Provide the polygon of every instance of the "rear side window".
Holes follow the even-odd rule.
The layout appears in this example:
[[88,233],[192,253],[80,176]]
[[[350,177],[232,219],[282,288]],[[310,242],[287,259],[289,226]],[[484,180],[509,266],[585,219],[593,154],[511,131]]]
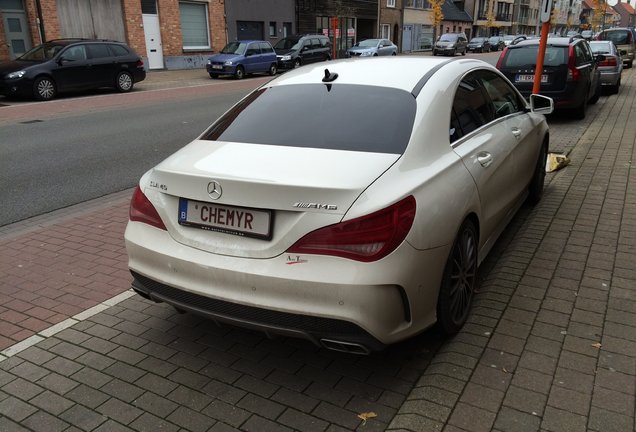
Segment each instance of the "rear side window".
[[124,47],[120,45],[110,44],[109,47],[113,56],[125,56],[129,54],[128,50]]
[[326,38],[320,38],[320,43],[322,47],[328,47],[330,45],[330,41],[329,39],[325,37]]
[[389,88],[359,85],[342,85],[305,84],[297,85],[276,86],[255,91],[224,115],[203,134],[202,139],[259,144],[397,154],[403,154],[410,138],[416,109],[415,97],[407,91]]
[[89,58],[97,59],[98,58],[105,58],[110,57],[110,53],[106,44],[89,44],[87,46],[89,54]]
[[[530,45],[521,47],[513,48],[508,50],[502,66],[511,68],[520,67],[535,67],[538,53],[538,45]],[[544,66],[558,66],[563,64],[567,64],[567,55],[568,47],[564,46],[547,46],[544,61]]]

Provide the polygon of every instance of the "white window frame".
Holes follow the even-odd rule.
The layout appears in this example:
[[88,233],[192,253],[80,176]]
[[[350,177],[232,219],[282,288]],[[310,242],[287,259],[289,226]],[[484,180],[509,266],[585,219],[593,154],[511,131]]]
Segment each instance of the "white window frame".
[[[197,46],[186,46],[182,36],[182,50],[187,51],[206,50],[211,48],[210,37],[209,11],[207,2],[185,1],[179,0],[177,5],[186,4],[191,4],[204,6],[205,14],[206,27],[207,45]],[[180,21],[180,29],[183,31],[181,27],[182,25]]]
[[396,0],[387,0],[387,7],[390,8],[395,8],[396,6]]
[[[381,32],[380,36],[382,39],[386,39],[390,40],[391,25],[389,24],[381,24]],[[386,33],[385,31],[386,29]]]

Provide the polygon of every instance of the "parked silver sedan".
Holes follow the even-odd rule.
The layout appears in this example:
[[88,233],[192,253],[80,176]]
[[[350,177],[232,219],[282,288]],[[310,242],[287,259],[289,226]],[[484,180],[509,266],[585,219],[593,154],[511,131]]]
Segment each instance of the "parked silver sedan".
[[397,55],[397,46],[387,39],[368,39],[357,43],[347,51],[347,57],[356,57],[379,56],[384,56]]
[[623,67],[623,60],[618,50],[612,41],[590,41],[590,46],[595,56],[601,54],[606,58],[598,64],[601,78],[601,85],[609,87],[612,93],[618,93],[621,83],[621,78]]

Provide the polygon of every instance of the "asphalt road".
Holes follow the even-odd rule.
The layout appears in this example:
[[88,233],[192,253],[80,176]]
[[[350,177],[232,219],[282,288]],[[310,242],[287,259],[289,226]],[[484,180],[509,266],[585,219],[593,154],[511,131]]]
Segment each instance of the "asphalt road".
[[[144,172],[197,136],[227,109],[250,90],[242,90],[214,92],[202,97],[180,96],[178,92],[163,96],[159,102],[147,103],[142,91],[138,96],[139,101],[128,106],[116,106],[92,110],[101,96],[97,95],[63,100],[77,107],[63,114],[35,116],[35,120],[9,123],[0,127],[0,226],[132,187]],[[34,110],[46,111],[46,104],[32,104]],[[4,109],[0,107],[0,118]]]

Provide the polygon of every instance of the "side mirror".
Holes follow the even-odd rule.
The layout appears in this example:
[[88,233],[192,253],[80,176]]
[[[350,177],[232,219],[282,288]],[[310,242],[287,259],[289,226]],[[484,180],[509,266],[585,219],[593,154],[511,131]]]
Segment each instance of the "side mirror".
[[623,56],[627,55],[627,51],[625,50],[620,50],[620,55]]
[[307,51],[311,48],[308,46],[303,46],[302,49],[302,51]]
[[530,108],[531,112],[536,113],[547,115],[554,111],[554,102],[552,98],[544,96],[537,94],[530,94]]

